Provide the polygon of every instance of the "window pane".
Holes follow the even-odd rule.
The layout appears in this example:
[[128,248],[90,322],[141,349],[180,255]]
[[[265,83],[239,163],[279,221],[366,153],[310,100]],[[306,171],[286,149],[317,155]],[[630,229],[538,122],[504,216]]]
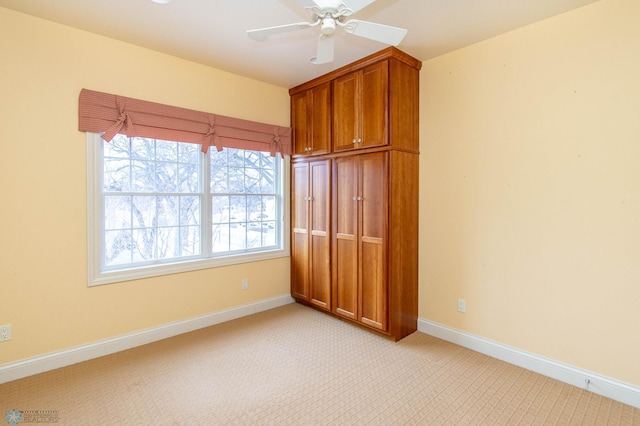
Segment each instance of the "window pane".
[[227,170],[228,188],[228,193],[243,193],[245,188],[244,181],[244,168],[229,167]]
[[231,217],[235,217],[238,221],[245,222],[247,221],[246,200],[245,196],[230,196],[229,198]]
[[200,225],[200,197],[196,196],[180,196],[180,223],[182,226],[189,225]]
[[103,177],[104,185],[103,190],[111,192],[125,192],[130,190],[130,161],[128,160],[114,159],[110,158],[104,160],[103,166],[104,170],[104,179]]
[[187,226],[185,227],[181,227],[180,231],[181,251],[180,256],[192,256],[201,254],[201,244],[200,235],[201,231],[199,226]]
[[260,193],[260,169],[247,168],[245,171],[245,191],[243,192],[250,193]]
[[178,143],[178,161],[181,163],[198,164],[201,153],[200,145],[196,144],[186,143]]
[[132,244],[132,235],[130,230],[122,230],[118,231],[106,231],[104,241],[105,263],[107,265],[127,264],[131,262],[132,250],[131,252]]
[[230,228],[229,224],[219,223],[212,225],[212,252],[216,253],[225,252],[229,251],[230,247]]
[[156,170],[155,174],[156,182],[156,191],[161,192],[177,192],[178,190],[177,180],[178,170],[178,165],[175,163],[168,163],[160,162],[156,164]]
[[178,165],[178,192],[194,193],[199,192],[199,180],[199,165],[196,163],[192,163],[182,164],[182,163]]
[[131,228],[131,196],[105,196],[104,200],[105,204],[104,209],[104,230],[121,229],[127,229]]
[[240,168],[244,167],[244,150],[232,149],[226,148],[222,151],[226,151],[228,156],[227,163],[230,167],[240,167]]
[[268,153],[261,152],[261,167],[265,169],[274,170],[275,170],[276,158],[277,157],[273,157]]
[[131,174],[132,176],[132,191],[137,192],[155,192],[155,177],[156,173],[155,166],[155,162],[147,161],[140,161],[136,160],[131,162],[132,166]]
[[133,227],[139,228],[150,227],[155,223],[156,217],[156,196],[134,196],[132,204],[133,222]]
[[277,198],[274,196],[262,196],[263,212],[266,213],[265,219],[267,220],[276,221],[277,202]]
[[275,188],[274,183],[275,171],[268,169],[261,169],[260,180],[260,193],[275,193]]
[[157,257],[158,259],[177,257],[181,251],[178,232],[179,228],[175,227],[166,227],[157,229]]
[[156,140],[156,159],[160,161],[177,162],[178,160],[177,142],[166,141],[160,140]]
[[224,223],[229,222],[230,217],[229,200],[229,196],[213,196],[212,199],[212,209],[211,207],[212,215],[212,223]]
[[267,229],[262,234],[263,239],[262,246],[272,246],[276,244],[276,239],[275,222],[270,221],[268,222],[263,222],[263,227]]
[[179,225],[179,205],[177,196],[163,196],[161,197],[157,197],[157,226],[175,226]]
[[153,228],[145,228],[141,229],[134,229],[132,233],[133,239],[133,249],[132,258],[134,262],[140,262],[154,259],[155,252],[156,230]]
[[130,146],[129,139],[122,135],[116,135],[111,142],[106,142],[102,141],[104,149],[104,158],[123,158],[127,159],[130,158],[130,151],[129,153]]
[[212,166],[210,174],[211,177],[210,190],[213,193],[230,193],[228,182],[228,170],[226,166]]
[[131,157],[138,159],[144,159],[155,160],[155,140],[151,139],[141,138],[131,138]]

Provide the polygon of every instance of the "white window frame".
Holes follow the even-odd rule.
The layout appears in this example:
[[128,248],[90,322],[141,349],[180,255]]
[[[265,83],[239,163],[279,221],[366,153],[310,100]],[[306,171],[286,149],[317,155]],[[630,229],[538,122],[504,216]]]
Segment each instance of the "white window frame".
[[[101,267],[104,234],[102,212],[103,165],[102,154],[102,140],[99,134],[87,132],[86,142],[87,146],[87,260],[88,286],[93,286],[185,272],[231,265],[261,261],[290,256],[289,220],[290,192],[290,157],[286,155],[281,165],[281,173],[282,177],[279,181],[279,192],[282,198],[280,235],[275,236],[281,244],[279,249],[267,249],[255,252],[236,254],[216,254],[211,257],[194,259],[173,259],[165,263],[143,266],[134,266],[117,270],[103,271]],[[211,227],[203,222],[203,234]]]

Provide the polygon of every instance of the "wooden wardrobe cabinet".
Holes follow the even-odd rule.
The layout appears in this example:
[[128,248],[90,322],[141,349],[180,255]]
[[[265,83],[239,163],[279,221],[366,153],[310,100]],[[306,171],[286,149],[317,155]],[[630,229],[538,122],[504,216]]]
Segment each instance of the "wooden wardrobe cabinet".
[[[419,78],[420,62],[395,48],[391,47],[290,90],[294,139],[294,154],[292,160],[292,183],[291,294],[297,300],[396,341],[417,330],[418,287],[418,250]],[[326,147],[326,152],[320,154],[317,146]]]

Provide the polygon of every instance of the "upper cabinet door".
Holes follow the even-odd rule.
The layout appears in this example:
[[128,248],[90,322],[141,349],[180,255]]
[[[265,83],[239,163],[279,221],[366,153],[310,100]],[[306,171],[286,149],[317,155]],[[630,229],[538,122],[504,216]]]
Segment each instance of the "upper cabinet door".
[[334,151],[340,151],[385,145],[388,143],[387,132],[388,118],[388,60],[378,63],[336,79],[334,83],[333,120],[334,120],[333,145]]
[[291,122],[293,127],[294,149],[294,154],[310,155],[313,154],[325,154],[330,152],[331,142],[331,120],[332,116],[331,111],[331,83],[328,82],[292,96],[291,101]]
[[386,61],[365,68],[362,72],[361,96],[360,111],[360,131],[358,148],[362,148],[385,145],[389,142],[387,141],[388,93],[388,62]]
[[361,77],[361,72],[355,72],[344,76],[335,80],[334,85],[333,113],[334,117],[333,147],[334,151],[343,151],[355,148],[359,131],[358,115],[357,111],[360,109],[359,102],[359,89]]

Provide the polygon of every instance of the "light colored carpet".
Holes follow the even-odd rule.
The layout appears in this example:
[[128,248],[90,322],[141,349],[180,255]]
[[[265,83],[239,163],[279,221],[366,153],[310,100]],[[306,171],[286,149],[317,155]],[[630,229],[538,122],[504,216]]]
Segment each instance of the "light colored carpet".
[[429,336],[418,332],[395,343],[298,304],[283,307],[97,359],[0,385],[0,425],[9,409],[40,412],[52,411],[59,425],[326,425],[526,425],[549,424],[572,425],[640,425],[640,410]]

